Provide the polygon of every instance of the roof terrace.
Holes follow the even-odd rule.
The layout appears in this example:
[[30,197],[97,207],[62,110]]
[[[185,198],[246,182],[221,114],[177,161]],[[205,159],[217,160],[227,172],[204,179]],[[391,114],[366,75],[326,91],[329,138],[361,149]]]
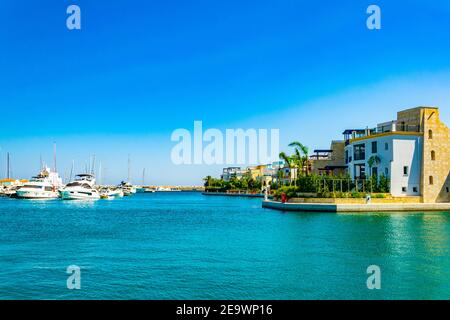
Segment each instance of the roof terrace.
[[378,124],[376,128],[356,129],[348,129],[343,132],[344,137],[345,141],[345,145],[349,144],[351,140],[357,139],[361,139],[365,138],[374,137],[389,133],[397,133],[401,134],[410,133],[420,133],[421,129],[419,125],[411,125],[404,122],[398,123],[396,120],[388,122]]

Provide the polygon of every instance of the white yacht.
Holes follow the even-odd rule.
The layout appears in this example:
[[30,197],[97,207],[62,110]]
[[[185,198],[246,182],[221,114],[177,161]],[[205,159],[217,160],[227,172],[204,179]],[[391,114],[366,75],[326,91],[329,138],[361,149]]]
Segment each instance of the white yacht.
[[124,195],[123,191],[120,189],[113,189],[109,191],[109,196],[116,197],[123,197]]
[[94,188],[95,184],[95,177],[91,174],[80,174],[76,176],[74,181],[66,185],[60,192],[61,198],[64,200],[96,200],[100,199],[100,195],[98,191]]
[[17,189],[16,194],[17,198],[30,199],[54,199],[59,197],[58,191],[63,185],[62,180],[59,176],[57,172],[52,172],[48,167],[44,167],[40,173],[27,182],[21,187]]
[[127,196],[132,195],[130,194],[135,194],[137,191],[135,187],[128,182],[124,182],[122,181],[120,185],[120,187],[122,190],[124,195]]
[[112,199],[122,197],[125,195],[121,189],[117,189],[105,188],[100,191],[100,198],[103,199]]

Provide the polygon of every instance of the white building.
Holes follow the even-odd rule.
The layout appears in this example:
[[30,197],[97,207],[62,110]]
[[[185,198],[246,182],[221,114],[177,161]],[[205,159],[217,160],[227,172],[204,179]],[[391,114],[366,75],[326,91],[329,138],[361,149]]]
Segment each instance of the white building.
[[398,126],[396,121],[391,122],[379,124],[376,129],[366,129],[346,130],[344,133],[346,143],[345,150],[345,161],[348,167],[348,172],[353,179],[366,179],[371,176],[377,176],[378,178],[382,175],[386,176],[390,181],[390,188],[392,196],[421,196],[421,170],[423,150],[423,136],[417,126]]
[[[352,179],[365,179],[371,176],[386,176],[390,181],[391,194],[394,196],[419,196],[421,193],[420,187],[422,156],[422,136],[409,133],[405,135],[401,132],[392,132],[388,134],[375,134],[353,139],[345,146],[345,157],[348,167],[348,171]],[[375,160],[371,168],[369,164],[371,157],[377,157],[378,162]]]
[[241,179],[247,172],[247,170],[245,169],[241,169],[241,167],[226,167],[228,168],[224,168],[222,173],[221,178],[225,181],[229,181],[232,177],[236,177],[237,179]]

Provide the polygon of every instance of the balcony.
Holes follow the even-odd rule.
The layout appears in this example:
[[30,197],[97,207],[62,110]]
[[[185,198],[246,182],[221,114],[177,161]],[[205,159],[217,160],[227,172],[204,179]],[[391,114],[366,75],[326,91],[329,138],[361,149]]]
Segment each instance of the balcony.
[[346,146],[349,145],[351,140],[362,138],[370,137],[392,132],[396,132],[403,133],[407,132],[414,133],[420,133],[421,129],[419,125],[410,125],[403,122],[398,123],[396,120],[389,122],[378,124],[376,128],[356,129],[348,129],[343,132],[344,137]]

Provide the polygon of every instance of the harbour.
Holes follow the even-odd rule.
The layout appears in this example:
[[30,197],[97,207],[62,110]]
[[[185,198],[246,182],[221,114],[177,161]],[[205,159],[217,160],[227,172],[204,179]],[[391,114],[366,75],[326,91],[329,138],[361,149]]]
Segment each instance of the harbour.
[[[339,300],[450,300],[450,5],[448,1],[331,1],[325,3],[314,1],[116,1],[33,2],[3,1],[0,95],[0,300],[42,301],[91,300],[103,312],[102,300],[145,300],[141,303],[107,303],[111,312],[129,315],[141,306],[146,314],[162,314],[162,318],[290,318],[304,314],[309,304],[315,313],[327,310],[337,316]],[[70,311],[87,315],[78,305]],[[344,302],[345,315],[355,312]],[[333,300],[310,304],[303,300]],[[14,311],[29,310],[13,304]],[[378,305],[371,308],[386,314]],[[332,308],[321,307],[332,302]]]

